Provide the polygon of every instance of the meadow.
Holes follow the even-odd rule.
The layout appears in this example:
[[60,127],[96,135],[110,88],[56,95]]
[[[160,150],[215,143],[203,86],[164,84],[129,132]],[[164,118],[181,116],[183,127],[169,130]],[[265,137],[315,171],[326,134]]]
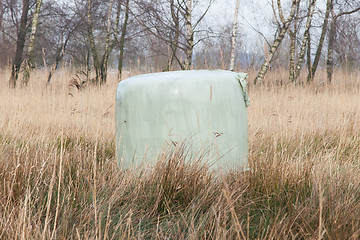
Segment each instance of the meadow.
[[[147,171],[125,171],[117,168],[115,156],[115,93],[117,82],[116,73],[110,73],[107,84],[103,86],[88,86],[80,91],[68,85],[75,72],[61,70],[56,73],[51,83],[47,86],[45,72],[38,70],[33,73],[28,88],[8,89],[9,71],[1,71],[0,77],[0,239],[360,239],[360,72],[335,72],[333,84],[328,85],[322,81],[327,78],[325,73],[319,73],[313,84],[295,86],[287,83],[287,70],[269,72],[265,85],[251,85],[255,72],[249,71],[249,94],[251,103],[248,109],[249,119],[249,164],[252,171],[223,173],[220,178],[215,176],[195,158],[191,163],[183,163],[184,146],[178,147],[159,157],[159,162],[154,168]],[[130,75],[139,74],[131,71]]]

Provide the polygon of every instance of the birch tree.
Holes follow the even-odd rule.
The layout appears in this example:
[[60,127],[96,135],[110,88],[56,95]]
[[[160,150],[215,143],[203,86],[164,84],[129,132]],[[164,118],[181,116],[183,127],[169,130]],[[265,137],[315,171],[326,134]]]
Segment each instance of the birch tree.
[[[203,40],[201,37],[195,40],[195,36],[199,31],[199,26],[214,1],[215,0],[209,0],[204,10],[195,17],[193,13],[195,8],[195,3],[191,0],[162,1],[160,0],[155,3],[155,1],[138,3],[138,12],[131,11],[131,13],[142,26],[151,34],[166,44],[170,51],[167,65],[163,70],[170,70],[174,60],[176,60],[182,70],[189,70],[192,66],[192,60],[194,48],[197,44]],[[184,60],[180,59],[184,56]]]
[[1,38],[3,31],[3,21],[4,11],[5,13],[4,9],[4,5],[2,1],[0,3],[0,31],[1,29],[0,34],[0,38]]
[[333,7],[333,0],[327,0],[326,6],[326,10],[323,23],[322,25],[322,29],[319,41],[316,52],[314,60],[312,64],[311,65],[311,71],[308,73],[307,80],[308,83],[313,81],[320,59],[322,53],[323,43],[324,45],[325,36],[327,32],[329,16],[331,11]]
[[[129,0],[126,0],[125,7],[125,15],[120,38],[119,45],[120,51],[118,65],[118,79],[120,82],[122,75],[123,63],[124,53],[125,39],[129,17]],[[119,3],[118,8],[118,12],[117,17],[119,17],[120,6],[122,6]],[[119,21],[120,20],[117,20],[117,24]]]
[[[73,6],[66,3],[55,2],[50,6],[44,7],[44,16],[49,11],[52,15],[52,19],[46,20],[46,22],[39,26],[43,27],[47,27],[43,25],[48,24],[49,27],[44,30],[47,34],[51,34],[55,35],[54,40],[50,46],[45,45],[44,47],[46,47],[53,52],[53,56],[50,61],[52,62],[49,73],[48,72],[47,83],[49,84],[55,72],[59,66],[65,56],[66,50],[72,38],[76,37],[76,34],[82,31],[78,31],[85,26],[82,20],[78,17],[77,13],[73,11]],[[40,31],[43,29],[39,28]],[[38,37],[41,38],[41,35]]]
[[[278,32],[279,32],[276,38],[271,46],[268,54],[266,55],[268,56],[265,60],[262,66],[255,79],[254,80],[254,84],[261,83],[263,79],[276,52],[281,43],[284,38],[293,19],[296,11],[296,8],[300,0],[292,0],[292,2],[289,16],[288,17],[280,27],[279,25]],[[281,12],[283,10],[277,9]]]
[[307,62],[306,60],[307,72],[310,73],[311,71],[312,66],[311,63],[311,53],[312,49],[311,40],[311,35],[309,30],[309,34],[307,38],[307,43],[306,58]]
[[236,40],[237,26],[238,18],[238,14],[239,10],[240,0],[236,0],[236,3],[234,15],[233,26],[231,40],[231,49],[230,62],[230,66],[229,70],[232,71],[234,71],[235,61],[235,56]]
[[[182,69],[186,70],[190,70],[192,66],[192,62],[193,52],[195,45],[201,41],[194,42],[194,35],[201,22],[207,13],[210,7],[214,1],[210,0],[208,6],[201,14],[200,16],[193,25],[193,0],[184,0],[182,1],[177,1],[179,5],[175,5],[172,0],[171,8],[177,8],[178,11],[182,16],[185,22],[185,43],[183,47],[179,46],[178,47],[183,49],[185,53],[185,57],[184,64],[179,63]],[[179,20],[175,18],[173,18],[175,24],[175,28],[179,29],[177,25]],[[177,34],[180,34],[180,31],[175,35],[175,42],[179,43],[178,38],[179,37]],[[172,51],[172,57],[176,54]]]
[[194,32],[192,24],[192,0],[186,0],[186,7],[184,13],[184,15],[186,23],[185,22],[186,28],[186,49],[185,66],[185,70],[189,70],[191,66],[192,62],[192,58],[194,43]]
[[[98,52],[93,31],[92,8],[93,3],[92,0],[87,0],[87,29],[88,37],[90,45],[91,53],[93,60],[93,66],[96,74],[95,79],[95,84],[105,84],[106,82],[107,76],[108,62],[110,54],[113,49],[118,42],[116,34],[112,34],[112,23],[111,19],[114,0],[109,0],[109,7],[107,13],[106,30],[106,34],[104,50],[102,55],[100,57]],[[119,23],[120,8],[118,8],[116,19],[115,27],[115,31],[117,31]],[[119,0],[118,4],[121,4]]]
[[307,12],[307,21],[306,21],[304,33],[300,48],[299,57],[298,56],[298,61],[295,68],[294,77],[293,81],[296,82],[299,76],[301,68],[305,60],[306,49],[307,45],[310,53],[310,29],[314,11],[316,2],[316,0],[309,0],[309,4]]
[[31,69],[33,66],[33,55],[34,51],[36,34],[38,23],[39,16],[42,2],[42,0],[36,0],[36,8],[34,13],[33,16],[31,31],[30,36],[26,59],[24,65],[24,72],[22,82],[23,86],[27,86],[30,79]]
[[62,33],[63,35],[61,39],[61,43],[56,52],[55,61],[55,62],[50,69],[47,80],[47,83],[50,83],[51,79],[58,67],[64,56],[66,48],[72,35],[73,35],[76,28],[72,28],[68,33]]
[[183,13],[184,17],[186,21],[186,53],[185,64],[184,69],[189,71],[192,66],[192,60],[193,50],[196,44],[197,44],[203,40],[201,38],[194,42],[194,36],[195,32],[198,32],[197,28],[198,29],[200,24],[204,18],[211,6],[214,2],[216,0],[209,0],[208,4],[205,10],[201,13],[199,18],[192,24],[193,18],[192,14],[193,10],[193,6],[192,0],[186,0],[186,7],[184,12]]
[[176,54],[178,48],[180,33],[180,22],[179,11],[176,7],[174,1],[175,0],[170,0],[170,6],[171,18],[173,22],[173,35],[174,35],[173,39],[170,43],[169,50],[170,48],[170,55],[169,53],[168,63],[165,69],[163,70],[167,71],[171,70]]
[[[290,82],[294,81],[295,75],[295,58],[296,46],[297,32],[297,28],[299,16],[300,1],[298,1],[296,7],[296,13],[294,19],[293,29],[292,30],[290,26],[287,30],[288,34],[290,38],[289,65],[289,80]],[[285,24],[286,20],[284,17],[280,0],[277,0],[277,3],[278,13],[281,23],[279,21],[276,16],[276,12],[275,7],[273,1],[272,2],[272,7],[274,15],[278,25]]]
[[[113,46],[110,46],[111,36],[111,18],[112,8],[114,0],[110,0],[109,8],[108,12],[107,23],[106,35],[105,48],[104,52],[100,65],[100,82],[101,84],[106,83],[107,75],[107,71],[108,61],[110,53],[112,50]],[[116,42],[117,41],[113,41],[112,45],[114,45]],[[96,51],[96,49],[92,49],[95,51]]]
[[358,3],[358,4],[355,8],[351,9],[348,11],[343,11],[336,14],[333,7],[331,10],[331,20],[329,33],[328,40],[327,63],[326,61],[327,73],[327,79],[328,83],[331,83],[332,79],[334,60],[333,54],[334,50],[334,44],[337,32],[337,22],[340,17],[345,15],[349,15],[357,12],[360,11],[360,3]]
[[[90,43],[91,52],[93,60],[93,65],[96,73],[96,77],[95,79],[96,85],[99,81],[100,75],[101,75],[100,71],[101,65],[97,52],[95,42],[93,31],[92,12],[92,0],[87,0],[87,27],[89,43]],[[111,0],[111,4],[113,1]]]
[[28,14],[29,10],[29,0],[23,0],[22,12],[21,13],[20,26],[17,35],[16,46],[16,50],[14,58],[12,65],[11,73],[9,81],[9,87],[15,88],[22,61],[25,42],[27,31]]

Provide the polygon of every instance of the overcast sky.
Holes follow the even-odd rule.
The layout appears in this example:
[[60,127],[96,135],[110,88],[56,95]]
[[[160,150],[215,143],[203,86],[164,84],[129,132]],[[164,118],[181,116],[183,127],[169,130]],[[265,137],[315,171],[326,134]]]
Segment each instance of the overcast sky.
[[[272,18],[272,10],[268,0],[240,0],[240,4],[238,20],[238,29],[243,36],[243,41],[246,41],[247,45],[252,48],[257,44],[263,40],[258,33],[252,28],[254,28],[263,33],[267,38],[271,38],[273,29],[271,29],[270,22]],[[207,21],[213,22],[215,24],[221,26],[228,25],[232,25],[234,14],[235,8],[235,4],[236,0],[215,0],[214,4],[212,5],[210,9],[207,17]]]
[[[240,0],[240,4],[238,20],[238,29],[241,33],[243,37],[242,38],[243,43],[249,51],[257,47],[263,49],[263,39],[260,34],[255,31],[254,28],[264,34],[270,43],[273,41],[275,31],[275,27],[272,23],[273,19],[274,19],[271,4],[271,0]],[[225,24],[232,25],[234,14],[236,0],[215,0],[209,11],[206,21],[212,22],[215,25],[224,26]],[[319,15],[317,13],[325,10],[326,0],[318,0],[316,5],[313,23],[317,21]],[[289,14],[289,9],[291,5],[291,0],[281,0],[282,5],[285,17]],[[308,1],[302,0],[301,5],[307,5]],[[207,0],[198,0],[201,2],[207,2]]]

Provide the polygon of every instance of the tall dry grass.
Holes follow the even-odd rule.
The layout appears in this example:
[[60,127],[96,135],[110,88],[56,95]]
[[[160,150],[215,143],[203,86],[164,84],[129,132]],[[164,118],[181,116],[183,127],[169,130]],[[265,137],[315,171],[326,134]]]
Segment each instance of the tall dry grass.
[[325,75],[319,73],[317,82],[309,86],[293,86],[286,83],[286,70],[268,74],[267,84],[263,86],[250,86],[249,129],[250,152],[249,161],[252,170],[246,173],[233,172],[214,177],[197,158],[187,165],[183,161],[187,145],[181,145],[160,157],[159,162],[154,169],[139,172],[118,170],[116,166],[114,136],[114,106],[116,83],[115,74],[111,74],[108,83],[100,88],[91,86],[79,91],[67,87],[73,73],[66,71],[57,73],[51,85],[47,86],[45,74],[40,71],[34,73],[28,88],[11,90],[7,88],[8,73],[4,72],[0,78],[0,239],[336,239],[360,239],[360,92],[359,88],[360,74],[356,72],[350,74],[337,72],[334,83],[328,86],[322,82]]

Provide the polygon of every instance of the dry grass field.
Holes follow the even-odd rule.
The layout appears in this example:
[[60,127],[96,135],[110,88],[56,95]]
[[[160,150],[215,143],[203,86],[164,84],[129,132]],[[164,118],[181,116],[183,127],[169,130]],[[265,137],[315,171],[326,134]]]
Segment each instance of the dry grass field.
[[[219,178],[212,175],[195,159],[191,164],[185,164],[181,161],[183,149],[174,149],[167,155],[161,156],[158,165],[149,172],[122,171],[116,167],[114,127],[115,93],[117,81],[115,74],[110,74],[107,85],[101,87],[89,86],[80,91],[73,88],[69,90],[68,84],[74,73],[67,71],[58,71],[50,85],[46,86],[46,76],[41,70],[33,73],[28,89],[8,89],[9,72],[0,72],[0,239],[360,239],[360,72],[336,73],[334,82],[329,86],[323,83],[324,74],[320,72],[315,84],[299,86],[287,85],[287,71],[270,72],[264,86],[249,86],[251,103],[248,109],[249,117],[249,163],[252,170],[246,173],[236,172],[228,173]],[[255,74],[250,72],[250,83]]]

